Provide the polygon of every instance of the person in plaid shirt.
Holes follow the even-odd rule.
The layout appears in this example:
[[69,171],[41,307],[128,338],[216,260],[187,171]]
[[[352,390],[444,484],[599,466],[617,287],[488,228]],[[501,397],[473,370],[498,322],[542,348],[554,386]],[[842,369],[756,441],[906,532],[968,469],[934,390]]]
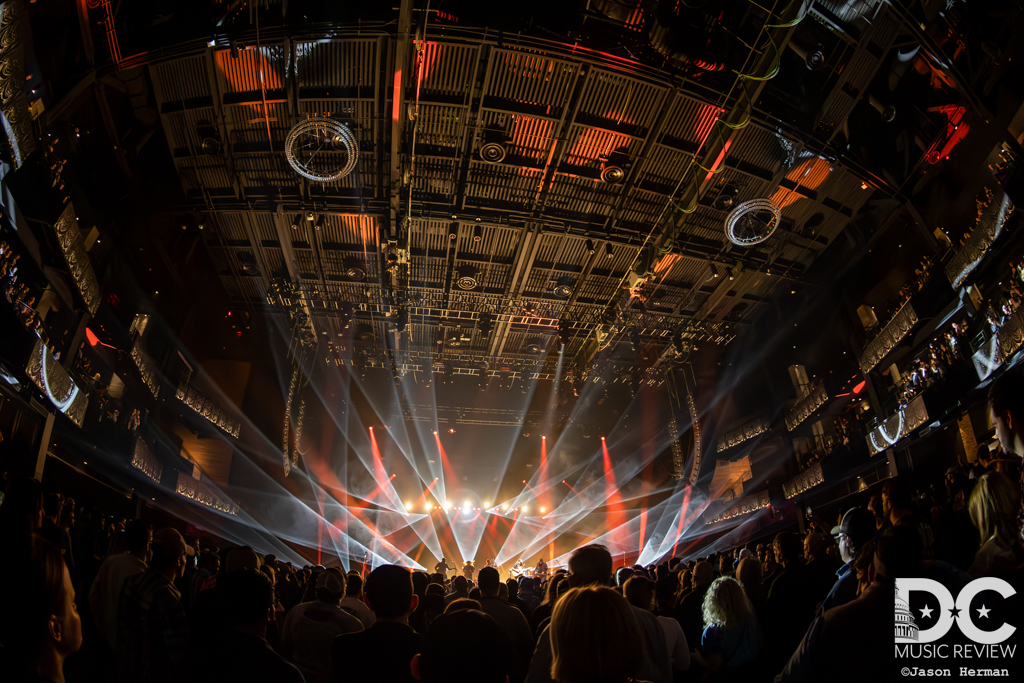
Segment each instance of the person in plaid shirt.
[[181,594],[174,585],[175,581],[183,576],[188,556],[194,556],[194,550],[186,544],[180,533],[172,528],[164,528],[153,534],[152,559],[146,572],[131,577],[124,582],[118,605],[118,626],[117,649],[120,680],[138,683],[180,682],[188,679],[190,643],[189,623],[181,602]]

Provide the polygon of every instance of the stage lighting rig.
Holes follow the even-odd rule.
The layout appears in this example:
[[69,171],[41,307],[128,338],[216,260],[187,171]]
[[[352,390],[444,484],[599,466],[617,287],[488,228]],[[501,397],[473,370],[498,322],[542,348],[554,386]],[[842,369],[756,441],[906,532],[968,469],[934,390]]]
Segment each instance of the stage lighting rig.
[[402,332],[406,330],[409,324],[409,315],[407,309],[400,307],[396,311],[394,323],[397,331]]
[[492,329],[493,321],[493,315],[489,312],[482,312],[478,322],[478,330],[483,337],[488,337]]
[[558,334],[561,345],[564,347],[568,345],[571,337],[571,330],[568,322],[564,320],[560,320],[558,324]]

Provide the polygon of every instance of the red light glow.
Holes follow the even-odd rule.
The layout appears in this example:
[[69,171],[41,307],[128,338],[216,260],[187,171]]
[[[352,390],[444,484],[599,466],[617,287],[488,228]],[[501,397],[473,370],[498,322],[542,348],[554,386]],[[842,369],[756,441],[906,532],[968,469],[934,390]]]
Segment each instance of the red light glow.
[[859,394],[864,388],[866,384],[866,380],[862,381],[853,388],[853,393],[855,394]]

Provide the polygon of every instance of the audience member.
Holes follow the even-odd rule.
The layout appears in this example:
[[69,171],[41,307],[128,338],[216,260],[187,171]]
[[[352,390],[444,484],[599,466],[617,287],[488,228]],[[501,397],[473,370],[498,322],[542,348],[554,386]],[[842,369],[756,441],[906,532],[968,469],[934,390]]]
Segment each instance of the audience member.
[[570,590],[555,608],[549,629],[552,657],[549,677],[558,683],[626,683],[640,676],[645,652],[645,640],[638,626],[634,609],[613,590],[594,582]]
[[816,606],[824,596],[817,593],[818,587],[811,583],[802,555],[802,542],[796,534],[789,532],[780,532],[774,539],[773,548],[778,564],[783,568],[772,583],[768,593],[764,612],[766,621],[772,625],[766,633],[768,652],[772,669],[778,670],[795,647],[814,616]]
[[141,520],[133,520],[126,525],[126,537],[128,549],[125,553],[109,556],[103,561],[90,589],[88,599],[91,612],[98,631],[105,642],[112,650],[116,651],[118,624],[118,601],[125,582],[129,577],[146,572],[154,533],[149,524]]
[[927,560],[933,559],[934,553],[934,536],[930,522],[914,510],[914,491],[908,481],[903,476],[898,476],[886,480],[883,484],[881,493],[883,514],[893,527],[898,526],[913,526],[921,536],[923,557]]
[[[874,624],[889,623],[893,620],[894,579],[919,575],[922,557],[921,536],[910,526],[890,528],[880,536],[865,579],[867,587],[857,599],[829,610],[815,619],[780,674],[776,678],[776,683],[791,683],[827,681],[831,683],[860,683],[879,678],[879,658],[868,653],[889,653],[893,645],[892,629],[874,628]],[[858,656],[850,656],[852,643]],[[902,596],[905,605],[908,596]]]
[[[690,653],[685,636],[678,621],[671,615],[657,615],[657,621],[662,628],[673,671],[679,673],[687,671],[690,665]],[[660,587],[660,583],[655,583],[643,576],[634,576],[627,580],[623,587],[624,596],[630,605],[650,612],[656,603],[656,593]]]
[[173,583],[183,576],[188,556],[194,556],[194,550],[186,544],[180,533],[172,528],[164,528],[154,533],[152,541],[152,556],[146,572],[129,577],[122,588],[118,608],[118,627],[116,641],[120,678],[124,682],[142,683],[157,682],[179,683],[189,678],[191,670],[189,623],[181,602],[181,595]]
[[375,618],[373,611],[368,608],[365,603],[363,597],[363,579],[361,575],[353,571],[347,575],[347,584],[345,597],[341,600],[341,607],[359,619],[365,629],[373,625]]
[[706,594],[703,607],[703,615],[705,626],[702,636],[700,657],[707,669],[709,676],[714,677],[724,670],[730,673],[733,678],[740,678],[739,671],[750,672],[763,646],[760,629],[751,604],[739,582],[730,577],[721,577],[712,584]]
[[705,596],[713,580],[713,567],[708,561],[701,561],[696,564],[693,573],[693,588],[681,599],[677,612],[677,618],[684,632],[687,642],[693,646],[701,641],[701,637],[704,629],[703,620],[703,605]]
[[23,538],[4,548],[11,554],[0,569],[3,585],[11,589],[5,599],[5,618],[0,619],[0,669],[4,673],[3,680],[15,683],[64,683],[64,661],[82,646],[82,624],[76,607],[74,585],[58,546],[37,535]]
[[329,568],[319,574],[316,581],[316,601],[297,604],[285,618],[281,636],[282,651],[308,678],[311,673],[326,676],[332,673],[331,647],[337,636],[364,630],[361,621],[341,608],[340,603],[346,592],[346,577],[336,568]]
[[277,683],[304,683],[305,679],[297,668],[272,650],[266,639],[266,627],[273,622],[275,597],[273,587],[267,575],[255,569],[239,569],[225,575],[216,588],[221,593],[223,612],[220,616],[226,629],[221,629],[204,650],[205,655],[196,668],[196,683],[223,683],[227,681],[273,681]]
[[525,615],[517,608],[501,599],[498,595],[501,584],[498,572],[494,567],[482,567],[478,573],[478,583],[481,594],[480,603],[482,611],[492,617],[506,635],[512,647],[513,658],[510,679],[511,683],[518,683],[525,679],[529,666],[534,642],[530,628]]
[[971,577],[992,576],[1010,578],[1024,566],[1024,547],[1021,542],[1021,530],[1017,518],[1021,507],[1021,493],[1018,487],[1005,476],[997,472],[987,472],[979,478],[970,498],[968,507],[971,521],[978,530],[982,543],[968,572]]
[[[630,606],[636,623],[639,627],[643,645],[641,663],[636,678],[654,683],[669,683],[671,679],[671,665],[662,629],[655,617],[645,610]],[[576,549],[568,560],[570,589],[588,586],[610,586],[612,579],[612,556],[605,547],[600,545],[589,545]],[[551,680],[552,664],[552,646],[549,626],[542,631],[538,640],[527,679],[528,683],[544,683]]]
[[444,610],[444,614],[449,614],[456,611],[472,609],[477,610],[481,610],[480,602],[476,600],[467,598],[460,598],[449,603]]
[[840,524],[832,529],[831,533],[838,544],[840,556],[844,563],[836,572],[834,584],[821,604],[821,609],[825,611],[851,601],[857,596],[857,581],[853,571],[853,561],[861,549],[876,533],[877,528],[873,514],[862,508],[855,507],[849,509],[843,516]]
[[435,621],[425,639],[422,650],[411,661],[412,677],[424,683],[507,683],[511,672],[513,655],[502,630],[494,620],[485,613],[475,610],[459,610],[451,614],[446,614]]
[[419,601],[413,590],[413,581],[409,570],[395,565],[383,565],[374,569],[367,577],[364,588],[364,596],[369,608],[375,612],[375,623],[367,630],[337,636],[331,648],[335,680],[341,683],[345,681],[378,681],[382,683],[407,683],[413,679],[410,667],[411,659],[422,650],[422,638],[409,624],[409,617],[416,610]]

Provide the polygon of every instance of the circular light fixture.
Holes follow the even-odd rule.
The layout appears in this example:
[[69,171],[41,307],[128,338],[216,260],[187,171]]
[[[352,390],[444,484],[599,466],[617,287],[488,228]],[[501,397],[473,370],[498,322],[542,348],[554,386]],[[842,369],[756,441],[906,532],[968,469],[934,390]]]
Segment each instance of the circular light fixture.
[[413,504],[411,503],[406,503],[405,508],[406,506],[407,511],[411,511],[413,508]]
[[725,219],[725,229],[726,235],[730,241],[738,246],[749,247],[763,242],[771,236],[781,221],[781,209],[773,202],[765,198],[758,198],[743,202],[734,208]]
[[573,289],[573,281],[571,276],[564,275],[559,277],[553,289],[553,292],[557,297],[565,299],[571,296]]
[[472,290],[478,287],[480,283],[476,276],[478,275],[478,271],[475,267],[467,265],[462,265],[456,271],[456,286],[460,289],[467,291]]
[[333,119],[322,117],[315,117],[301,121],[292,128],[285,141],[285,152],[288,162],[297,173],[311,181],[323,183],[334,181],[349,175],[355,168],[358,160],[358,143],[353,133],[347,126]]
[[486,162],[491,163],[499,163],[505,158],[506,152],[505,147],[499,143],[495,142],[488,142],[481,146],[479,153],[481,159]]
[[825,58],[821,50],[807,53],[805,60],[805,65],[809,70],[814,71],[822,68],[825,64]]
[[603,183],[614,184],[622,182],[625,177],[625,172],[623,168],[613,165],[608,165],[603,167],[600,174],[600,178]]
[[366,273],[362,263],[358,258],[350,257],[345,259],[344,264],[346,277],[352,280],[361,281],[365,279]]
[[541,353],[545,347],[542,337],[530,337],[525,342],[523,348],[523,352],[533,354]]

